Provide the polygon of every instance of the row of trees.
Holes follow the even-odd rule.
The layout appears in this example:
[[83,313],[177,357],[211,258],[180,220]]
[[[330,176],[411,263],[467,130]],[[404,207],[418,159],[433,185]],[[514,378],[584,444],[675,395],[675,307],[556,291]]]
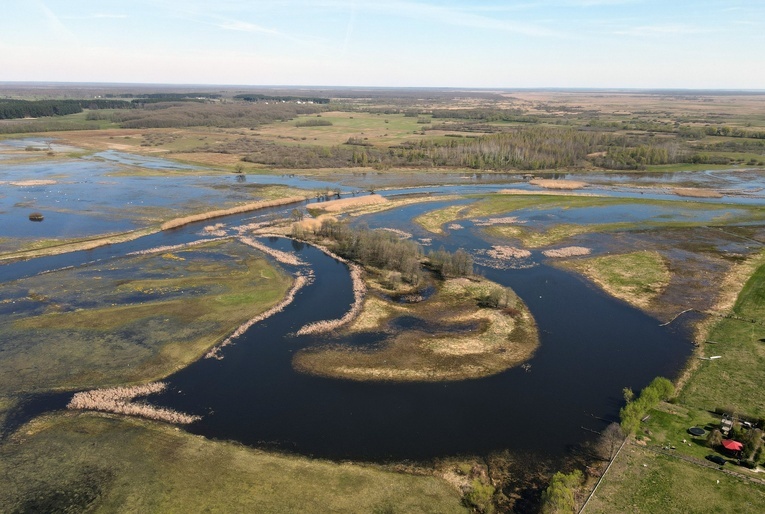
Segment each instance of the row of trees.
[[634,434],[638,429],[642,418],[647,414],[649,410],[657,406],[660,401],[667,400],[673,395],[675,390],[672,382],[663,377],[657,377],[647,386],[642,390],[638,398],[635,399],[631,390],[625,388],[625,398],[628,402],[620,411],[621,427],[625,434]]
[[112,100],[94,99],[92,100],[39,100],[35,101],[19,100],[0,100],[0,119],[9,119],[32,118],[54,116],[59,116],[79,113],[86,109],[128,109],[132,107],[129,102],[118,100]]

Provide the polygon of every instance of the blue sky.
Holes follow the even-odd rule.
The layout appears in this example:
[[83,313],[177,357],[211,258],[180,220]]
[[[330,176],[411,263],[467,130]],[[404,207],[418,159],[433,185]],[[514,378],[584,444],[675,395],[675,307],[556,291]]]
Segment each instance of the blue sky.
[[765,0],[562,0],[478,1],[396,0],[383,1],[343,0],[213,0],[3,0],[0,21],[0,81],[68,81],[203,84],[494,87],[592,87],[765,89]]

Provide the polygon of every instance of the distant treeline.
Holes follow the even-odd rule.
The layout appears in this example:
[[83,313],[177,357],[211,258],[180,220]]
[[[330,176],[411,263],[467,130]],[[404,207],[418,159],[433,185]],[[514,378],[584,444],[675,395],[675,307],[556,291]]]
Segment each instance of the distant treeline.
[[128,102],[119,100],[88,99],[86,100],[38,100],[34,101],[22,100],[0,100],[0,119],[39,118],[37,117],[58,116],[80,113],[85,109],[128,109],[133,106]]
[[180,100],[193,98],[194,99],[217,99],[222,97],[222,95],[217,93],[155,93],[143,94],[121,93],[116,94],[105,94],[104,98],[124,98],[147,99],[165,100],[166,101]]
[[288,121],[300,115],[319,113],[322,108],[314,105],[289,103],[281,104],[251,104],[236,103],[224,104],[220,103],[210,104],[204,103],[171,102],[167,103],[147,104],[144,108],[115,112],[112,116],[112,121],[124,128],[170,128],[199,126],[229,128],[253,128],[263,124],[279,121]]
[[260,94],[241,94],[239,95],[235,95],[234,98],[250,102],[264,102],[268,101],[279,102],[298,102],[296,101],[319,104],[326,104],[330,103],[330,98],[314,97],[282,96],[275,96]]

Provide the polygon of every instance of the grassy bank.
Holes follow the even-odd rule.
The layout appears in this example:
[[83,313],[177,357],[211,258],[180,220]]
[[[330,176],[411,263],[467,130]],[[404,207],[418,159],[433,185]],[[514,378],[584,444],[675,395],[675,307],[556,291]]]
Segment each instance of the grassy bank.
[[5,341],[3,358],[0,362],[0,393],[96,387],[146,381],[161,377],[195,360],[239,325],[278,302],[289,287],[290,279],[244,245],[230,241],[190,247],[172,254],[133,256],[103,266],[97,265],[48,273],[5,284],[3,294],[25,308],[21,314],[0,315],[0,338]]
[[[336,344],[299,352],[294,359],[294,364],[298,370],[318,375],[357,380],[425,381],[459,380],[491,375],[521,364],[530,358],[539,343],[536,326],[531,315],[521,300],[511,291],[488,281],[461,278],[447,280],[431,298],[416,303],[400,304],[389,301],[380,296],[369,296],[361,314],[348,330],[353,333],[388,331],[389,335],[381,346],[372,350],[360,350]],[[415,318],[424,326],[403,331],[391,327],[391,322],[402,316]],[[502,296],[502,308],[485,307],[493,293],[498,298]]]
[[168,425],[135,419],[89,413],[75,414],[48,415],[34,420],[0,446],[0,509],[4,512],[48,512],[52,509],[62,512],[296,512],[463,512],[458,491],[439,478],[396,473],[378,467],[327,462],[305,458],[270,454],[231,443],[212,441],[177,430]]
[[625,254],[604,256],[571,260],[560,263],[564,267],[579,272],[591,280],[609,294],[640,308],[646,308],[659,296],[669,283],[671,275],[666,262],[658,252],[641,251]]
[[[730,455],[720,452],[720,447],[708,447],[705,437],[692,437],[686,430],[692,426],[704,427],[707,431],[720,427],[720,417],[708,412],[718,407],[728,407],[741,414],[756,418],[765,415],[765,405],[761,392],[761,379],[765,370],[765,343],[761,342],[765,317],[765,267],[762,254],[751,259],[759,266],[746,282],[730,312],[745,320],[723,319],[715,322],[702,340],[713,343],[702,343],[697,351],[697,357],[720,356],[713,360],[700,360],[694,357],[675,404],[661,404],[650,412],[650,418],[643,422],[637,437],[640,442],[628,444],[604,479],[585,512],[748,512],[757,513],[765,510],[765,487],[762,483],[761,474],[737,465]],[[723,467],[729,474],[710,465],[704,457],[712,453],[731,462]],[[729,280],[724,283],[730,288],[741,282]]]

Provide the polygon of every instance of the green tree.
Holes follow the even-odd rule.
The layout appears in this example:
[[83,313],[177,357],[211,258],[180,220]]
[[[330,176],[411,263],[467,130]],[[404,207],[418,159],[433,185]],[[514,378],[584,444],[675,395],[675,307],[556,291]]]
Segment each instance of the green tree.
[[560,472],[555,473],[552,478],[550,483],[546,490],[542,493],[542,505],[541,512],[544,514],[555,514],[572,513],[576,511],[576,501],[575,494],[577,489],[581,486],[583,479],[583,473],[579,470],[575,470],[568,474]]

